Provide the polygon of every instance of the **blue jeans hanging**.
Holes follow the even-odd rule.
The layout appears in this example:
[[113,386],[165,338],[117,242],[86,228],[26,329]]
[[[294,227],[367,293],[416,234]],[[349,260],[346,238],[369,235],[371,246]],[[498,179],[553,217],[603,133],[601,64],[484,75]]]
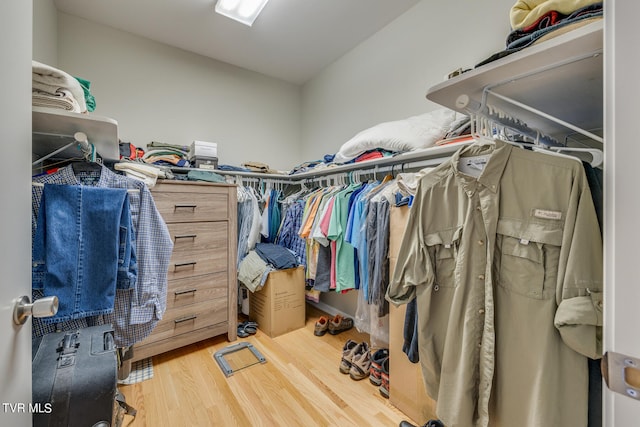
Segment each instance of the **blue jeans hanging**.
[[42,198],[33,245],[32,287],[43,291],[45,296],[57,296],[59,300],[59,310],[55,316],[42,320],[51,323],[113,312],[116,287],[121,290],[135,287],[137,271],[133,230],[127,191],[122,189],[64,185],[45,185]]

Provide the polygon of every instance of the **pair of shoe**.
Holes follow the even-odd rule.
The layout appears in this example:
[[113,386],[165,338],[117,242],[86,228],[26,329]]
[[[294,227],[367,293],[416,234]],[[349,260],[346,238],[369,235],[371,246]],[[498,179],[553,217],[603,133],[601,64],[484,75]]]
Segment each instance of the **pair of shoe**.
[[333,335],[335,335],[352,328],[354,324],[353,319],[349,317],[345,317],[337,313],[331,320],[325,316],[321,316],[316,322],[314,328],[314,335],[319,336],[323,336],[327,332]]
[[350,375],[351,379],[356,380],[361,380],[369,376],[369,374],[371,363],[371,357],[369,345],[367,342],[358,343],[352,340],[347,340],[343,347],[341,360],[339,369],[341,373]]
[[371,383],[379,387],[379,391],[382,396],[389,399],[389,349],[383,348],[374,352],[371,358],[371,363],[369,377]]
[[256,322],[250,321],[245,321],[240,323],[239,323],[237,327],[237,333],[238,337],[242,338],[246,338],[250,335],[254,335],[257,331],[258,325]]

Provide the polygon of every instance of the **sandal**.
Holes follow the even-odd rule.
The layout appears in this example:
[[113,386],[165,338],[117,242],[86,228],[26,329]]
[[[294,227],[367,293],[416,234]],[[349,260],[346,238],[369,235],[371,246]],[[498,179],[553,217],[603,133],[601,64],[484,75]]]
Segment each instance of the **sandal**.
[[258,324],[256,322],[250,321],[246,321],[248,322],[244,322],[244,332],[250,335],[252,335],[256,334],[258,328]]
[[237,325],[237,336],[241,338],[245,338],[249,336],[249,333],[245,331],[244,326],[244,322]]
[[250,335],[254,335],[257,331],[258,325],[256,322],[250,321],[246,321],[239,324],[238,323],[237,331],[237,335],[242,338],[246,338]]

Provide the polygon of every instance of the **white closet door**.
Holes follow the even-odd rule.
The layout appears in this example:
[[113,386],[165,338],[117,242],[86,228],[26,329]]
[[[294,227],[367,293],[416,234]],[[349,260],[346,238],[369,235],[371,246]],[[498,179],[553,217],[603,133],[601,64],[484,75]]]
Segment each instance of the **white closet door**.
[[[640,91],[638,43],[637,21],[640,16],[640,2],[625,0],[606,0],[605,5],[605,134],[605,219],[604,223],[605,265],[605,351],[618,353],[640,359],[640,269],[640,177],[638,165],[640,160]],[[640,426],[640,401],[605,388],[604,397],[604,425],[610,427]]]
[[0,224],[0,270],[2,274],[0,286],[0,402],[0,426],[30,426],[32,419],[29,409],[31,398],[31,321],[20,327],[13,325],[13,300],[24,295],[31,296],[31,263],[30,216],[31,198],[30,175],[31,151],[31,96],[32,0],[1,0],[0,5],[0,55],[2,59],[2,94],[0,98],[0,145],[5,158],[0,167],[0,192],[3,202]]

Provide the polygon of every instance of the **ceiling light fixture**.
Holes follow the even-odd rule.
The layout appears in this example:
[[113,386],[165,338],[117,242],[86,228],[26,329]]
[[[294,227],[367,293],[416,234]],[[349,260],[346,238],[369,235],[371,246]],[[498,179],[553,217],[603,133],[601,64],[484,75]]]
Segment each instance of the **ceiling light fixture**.
[[264,7],[268,0],[218,0],[214,10],[220,14],[249,26],[251,26]]

